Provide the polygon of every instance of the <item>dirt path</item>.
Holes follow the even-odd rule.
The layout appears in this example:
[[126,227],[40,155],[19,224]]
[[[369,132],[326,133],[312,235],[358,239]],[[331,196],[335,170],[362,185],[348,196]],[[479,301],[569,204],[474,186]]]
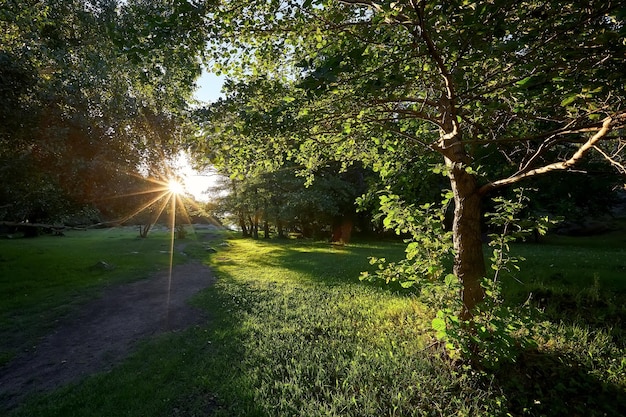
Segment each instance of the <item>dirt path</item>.
[[189,306],[187,302],[191,296],[212,284],[214,280],[209,268],[198,262],[192,262],[173,267],[170,290],[168,295],[169,276],[168,271],[160,272],[151,278],[105,290],[102,297],[85,305],[76,313],[61,322],[55,331],[42,339],[34,351],[15,359],[0,370],[0,410],[13,408],[31,393],[48,391],[79,380],[90,374],[109,370],[125,358],[140,340],[166,332],[181,330],[205,320],[206,316],[202,311]]

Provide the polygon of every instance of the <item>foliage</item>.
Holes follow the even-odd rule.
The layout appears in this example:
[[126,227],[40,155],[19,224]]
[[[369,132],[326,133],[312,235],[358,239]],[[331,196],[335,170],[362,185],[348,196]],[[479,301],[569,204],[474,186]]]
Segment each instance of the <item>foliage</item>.
[[[236,127],[207,134],[207,141],[227,142],[236,155],[252,154],[265,165],[278,154],[277,165],[286,159],[310,173],[330,159],[347,164],[360,160],[385,176],[399,165],[430,163],[435,156],[444,163],[454,198],[454,272],[463,284],[462,296],[465,313],[482,300],[484,292],[479,283],[485,272],[480,233],[481,203],[490,192],[552,171],[568,171],[594,151],[605,163],[623,171],[624,84],[624,15],[620,2],[599,2],[499,1],[483,4],[456,0],[443,5],[424,1],[321,1],[222,2],[211,12],[217,23],[210,52],[217,70],[226,72],[239,81],[231,83],[230,96],[243,112],[231,111],[213,118],[223,125]],[[230,162],[241,168],[250,164],[249,158],[233,157]],[[424,173],[414,172],[418,184]]]
[[548,216],[521,218],[521,215],[527,207],[529,198],[524,194],[526,190],[521,187],[514,190],[515,199],[509,199],[501,196],[492,198],[495,204],[494,211],[486,214],[487,222],[490,227],[498,232],[488,234],[489,246],[492,250],[491,260],[491,268],[494,272],[493,280],[497,281],[501,272],[506,271],[511,273],[511,267],[519,272],[518,262],[526,260],[522,257],[509,257],[510,243],[518,241],[523,241],[531,235],[543,236],[548,232],[549,228],[554,226],[560,222],[560,218],[552,219]]
[[[5,1],[0,10],[0,45],[1,74],[0,89],[7,94],[7,101],[0,105],[0,132],[0,172],[4,180],[0,186],[1,205],[11,205],[3,220],[24,221],[52,221],[86,205],[95,205],[103,212],[111,211],[107,198],[119,195],[132,176],[152,167],[163,164],[178,151],[182,137],[190,132],[185,118],[195,79],[199,74],[198,52],[204,47],[203,8],[197,8],[186,2],[99,1],[69,1],[48,0],[39,2]],[[62,201],[61,207],[47,202]]]
[[450,255],[452,250],[451,233],[444,228],[444,218],[449,196],[443,201],[443,208],[439,208],[427,203],[419,207],[405,204],[398,195],[381,195],[380,202],[384,228],[393,230],[399,235],[409,236],[404,242],[408,244],[405,251],[406,258],[395,263],[387,263],[385,259],[370,258],[370,263],[378,268],[375,274],[365,272],[361,275],[361,279],[370,280],[376,280],[380,279],[387,283],[394,282],[399,282],[402,287],[407,288],[414,286],[420,288],[423,284],[440,282],[445,275],[446,269],[445,261]]
[[316,172],[316,180],[309,184],[306,178],[298,174],[298,167],[286,165],[279,170],[263,172],[258,166],[255,171],[244,175],[237,171],[231,172],[228,165],[223,165],[216,159],[217,166],[222,173],[232,177],[216,188],[222,193],[217,199],[219,207],[215,209],[219,214],[229,218],[230,223],[239,227],[245,236],[254,236],[258,238],[259,227],[263,228],[268,236],[270,230],[279,237],[286,237],[288,232],[298,233],[307,238],[314,238],[328,237],[335,224],[344,220],[359,226],[364,230],[368,226],[369,212],[357,214],[354,202],[357,197],[366,191],[371,172],[355,165],[342,170],[337,164],[318,168]]
[[481,367],[498,368],[504,363],[516,361],[520,354],[530,347],[536,346],[532,330],[534,326],[532,309],[528,305],[518,308],[505,304],[501,289],[500,274],[518,268],[517,263],[525,259],[510,256],[510,244],[526,237],[535,231],[543,235],[547,230],[547,226],[550,222],[547,217],[538,221],[521,221],[519,216],[525,207],[524,189],[516,189],[516,201],[500,197],[495,199],[495,212],[486,214],[491,226],[496,228],[500,233],[491,233],[489,246],[493,248],[491,267],[494,273],[492,278],[484,278],[481,284],[485,292],[485,301],[473,311],[470,318],[461,317],[459,313],[462,309],[457,295],[462,288],[458,278],[450,273],[445,261],[452,249],[450,232],[445,232],[443,225],[445,207],[450,198],[449,194],[445,194],[444,209],[434,209],[429,203],[417,208],[404,205],[397,196],[381,196],[381,209],[387,216],[384,221],[386,227],[409,236],[405,259],[395,263],[388,263],[383,259],[371,258],[369,263],[377,265],[378,269],[373,275],[367,272],[361,274],[361,279],[382,280],[387,283],[398,281],[403,288],[417,287],[422,301],[436,312],[431,324],[437,339],[441,341],[449,357],[454,360],[466,360]]
[[[510,255],[510,243],[523,240],[534,232],[544,235],[552,221],[546,218],[521,221],[519,216],[526,206],[528,199],[524,194],[524,189],[518,187],[514,201],[500,196],[494,198],[495,204],[494,212],[486,214],[490,226],[495,227],[498,232],[489,234],[489,246],[493,249],[490,266],[493,271],[493,277],[483,279],[482,286],[485,292],[485,301],[473,311],[471,319],[460,319],[457,315],[456,305],[451,308],[447,303],[442,303],[443,309],[439,310],[432,324],[438,338],[443,341],[450,357],[454,359],[467,359],[486,368],[496,369],[509,362],[515,362],[521,354],[531,347],[537,347],[535,329],[536,311],[526,302],[521,307],[507,305],[502,295],[501,273],[519,269],[518,263],[525,258]],[[449,276],[446,280],[451,280],[455,276]]]
[[[431,324],[436,333],[436,337],[443,343],[447,354],[453,360],[464,360],[481,369],[496,370],[518,361],[521,356],[530,349],[538,347],[535,321],[538,314],[529,306],[514,306],[506,305],[501,295],[500,283],[486,278],[482,283],[486,293],[485,301],[476,309],[471,320],[464,320],[458,316],[458,305],[456,310],[448,306],[438,310],[436,315]],[[451,274],[446,283],[449,288],[456,278]]]

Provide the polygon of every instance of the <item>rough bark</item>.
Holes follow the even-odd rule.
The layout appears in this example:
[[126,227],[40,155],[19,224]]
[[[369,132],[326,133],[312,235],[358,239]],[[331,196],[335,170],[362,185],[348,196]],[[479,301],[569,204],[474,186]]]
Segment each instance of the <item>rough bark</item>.
[[454,273],[462,283],[462,291],[461,295],[463,306],[461,314],[463,318],[470,318],[472,309],[486,297],[480,283],[486,273],[481,233],[481,204],[482,196],[478,192],[476,181],[474,176],[466,171],[461,163],[449,163],[450,169],[450,180],[453,193],[455,206],[453,224],[453,235],[455,255],[454,260]]

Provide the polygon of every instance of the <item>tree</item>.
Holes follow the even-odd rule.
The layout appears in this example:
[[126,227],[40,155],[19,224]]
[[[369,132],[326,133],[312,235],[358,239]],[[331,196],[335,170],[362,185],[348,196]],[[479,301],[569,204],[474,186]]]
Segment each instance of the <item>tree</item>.
[[[251,113],[264,122],[255,128],[266,130],[269,143],[261,143],[259,149],[299,149],[286,156],[312,171],[325,159],[338,159],[343,161],[366,160],[384,170],[396,148],[409,149],[408,154],[438,155],[443,164],[436,168],[447,174],[454,201],[454,273],[461,282],[465,318],[485,296],[479,281],[486,275],[481,236],[481,206],[485,197],[497,189],[550,172],[570,170],[592,151],[624,173],[625,82],[626,46],[626,12],[621,1],[564,2],[544,1],[435,2],[408,0],[392,2],[369,0],[277,1],[222,1],[211,18],[222,24],[214,28],[213,58],[218,62],[216,68],[252,82],[239,84],[248,88],[263,79],[282,87],[273,89],[255,87],[256,95],[245,101],[245,117],[233,117],[233,123],[241,127],[230,147],[255,146],[262,133],[249,134]],[[262,152],[254,155],[265,162],[271,158]]]
[[218,206],[214,210],[222,215],[230,215],[233,223],[238,225],[244,237],[258,238],[261,227],[265,238],[269,238],[271,230],[275,231],[279,238],[286,237],[286,232],[296,232],[307,238],[324,236],[330,237],[332,229],[336,226],[341,232],[341,225],[344,224],[344,235],[333,230],[333,240],[347,242],[353,225],[356,220],[355,199],[365,191],[362,171],[353,168],[350,172],[340,173],[330,168],[318,173],[315,181],[307,187],[306,179],[296,175],[297,170],[292,167],[264,173],[256,173],[248,177],[229,179],[219,187],[226,192],[217,199]]
[[[71,211],[89,204],[107,212],[110,197],[121,196],[130,177],[167,163],[179,151],[182,140],[191,130],[187,118],[194,81],[200,73],[199,52],[204,48],[204,6],[184,1],[125,1],[105,0],[73,1],[47,0],[43,1],[7,1],[0,8],[0,89],[3,93],[3,101],[0,105],[0,170],[3,180],[0,186],[0,205],[9,207],[2,218],[17,221],[57,221]],[[60,199],[64,204],[49,204]]]

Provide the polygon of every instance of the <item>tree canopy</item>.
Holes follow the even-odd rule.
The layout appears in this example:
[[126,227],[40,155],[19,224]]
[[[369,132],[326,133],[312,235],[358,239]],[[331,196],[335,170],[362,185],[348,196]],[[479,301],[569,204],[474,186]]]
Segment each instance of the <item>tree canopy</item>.
[[293,161],[312,173],[327,160],[364,161],[386,176],[400,165],[412,164],[416,159],[438,155],[440,162],[434,169],[447,175],[454,202],[454,272],[462,284],[466,315],[485,297],[479,281],[485,274],[481,237],[481,203],[494,190],[549,172],[573,170],[585,157],[597,158],[623,173],[625,106],[626,24],[623,3],[616,1],[568,2],[495,0],[487,2],[455,1],[442,3],[412,0],[389,2],[369,0],[280,1],[221,1],[211,16],[216,22],[212,55],[216,69],[225,71],[244,82],[232,85],[226,102],[237,103],[237,109],[215,120],[217,128],[207,134],[211,144],[230,141],[229,149],[220,155],[219,147],[210,150],[242,169],[251,152],[258,163],[275,163],[277,155]]
[[184,136],[190,132],[187,115],[195,80],[200,73],[199,53],[203,49],[206,31],[204,7],[183,1],[117,1],[113,0],[61,1],[53,0],[24,2],[9,0],[0,7],[0,88],[3,98],[0,108],[0,168],[3,180],[0,189],[1,220],[40,222],[56,221],[86,205],[105,210],[114,208],[110,198],[125,193],[133,175],[143,172],[152,172],[176,153]]

